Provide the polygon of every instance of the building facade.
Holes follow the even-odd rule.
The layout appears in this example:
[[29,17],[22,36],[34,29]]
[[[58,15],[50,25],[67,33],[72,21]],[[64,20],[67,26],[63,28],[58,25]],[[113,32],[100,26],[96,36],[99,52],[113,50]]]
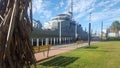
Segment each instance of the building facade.
[[44,29],[48,29],[52,31],[57,31],[58,34],[57,34],[59,37],[59,32],[61,28],[61,36],[64,37],[76,37],[80,39],[87,39],[87,32],[83,30],[81,24],[77,24],[72,18],[71,14],[69,13],[67,14],[60,14],[55,17],[50,21],[46,23],[45,22]]

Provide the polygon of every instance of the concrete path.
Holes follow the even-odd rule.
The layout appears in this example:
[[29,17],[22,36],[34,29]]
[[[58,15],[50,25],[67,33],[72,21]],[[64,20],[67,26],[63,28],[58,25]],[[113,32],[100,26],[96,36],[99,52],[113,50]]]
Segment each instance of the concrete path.
[[[88,46],[88,43],[85,43],[77,45],[76,43],[72,43],[74,44],[70,44],[58,45],[52,46],[49,52],[49,56],[47,58],[47,51],[38,53],[35,54],[35,57],[37,62],[40,61],[44,60],[51,57],[55,56],[59,54],[73,50],[77,48],[84,47],[84,46]],[[96,42],[91,42],[94,43]]]

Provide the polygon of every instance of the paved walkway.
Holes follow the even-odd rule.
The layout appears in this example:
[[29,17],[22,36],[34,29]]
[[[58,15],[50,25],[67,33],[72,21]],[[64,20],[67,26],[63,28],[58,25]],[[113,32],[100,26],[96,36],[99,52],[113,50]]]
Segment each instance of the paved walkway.
[[[71,50],[73,50],[77,48],[83,47],[88,45],[88,43],[85,43],[77,45],[78,44],[74,43],[72,44],[68,44],[60,45],[52,46],[49,52],[49,56],[47,58],[47,51],[38,53],[35,54],[36,61],[42,61],[43,60],[51,57],[62,53],[67,52]],[[91,42],[94,43],[96,42]]]

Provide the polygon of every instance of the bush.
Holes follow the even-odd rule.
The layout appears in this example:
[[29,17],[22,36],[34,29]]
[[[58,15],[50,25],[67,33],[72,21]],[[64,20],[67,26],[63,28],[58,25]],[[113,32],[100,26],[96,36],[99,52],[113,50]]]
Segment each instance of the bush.
[[120,41],[120,37],[110,37],[106,39],[108,40],[106,41]]

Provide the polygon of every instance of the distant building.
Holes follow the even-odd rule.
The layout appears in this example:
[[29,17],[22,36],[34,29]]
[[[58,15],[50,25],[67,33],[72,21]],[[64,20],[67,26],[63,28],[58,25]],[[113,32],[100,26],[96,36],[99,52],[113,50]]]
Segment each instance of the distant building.
[[120,29],[117,35],[119,38],[120,36]]
[[108,31],[108,37],[120,37],[120,30],[118,33],[112,32],[109,30]]
[[50,21],[45,23],[43,29],[42,28],[42,24],[38,21],[34,20],[33,27],[35,28],[31,35],[31,37],[59,37],[60,35],[60,23],[61,25],[61,37],[71,37],[75,39],[87,40],[88,36],[88,33],[85,31],[83,29],[81,25],[82,24],[77,24],[76,21],[73,20],[72,17],[71,13],[66,13],[68,14],[60,14],[55,17]]
[[44,29],[52,29],[52,23],[48,22],[44,24]]
[[107,29],[103,29],[102,32],[102,34],[103,38],[107,38],[108,30]]
[[[46,23],[45,22],[44,28],[47,29],[56,30],[54,29],[59,29],[59,24],[61,21],[61,26],[64,27],[70,26],[70,24],[74,24],[75,26],[75,22],[72,21],[71,16],[70,14],[60,14],[55,17],[50,21]],[[49,26],[49,27],[48,28],[48,26]]]
[[[60,25],[61,22],[61,33],[62,37],[67,37],[67,36],[71,37],[75,37],[76,34],[77,36],[78,37],[82,39],[82,38],[86,39],[85,38],[87,39],[87,33],[85,30],[84,32],[80,24],[75,24],[77,23],[73,20],[72,19],[71,14],[69,13],[66,14],[60,14],[55,17],[50,21],[44,24],[44,29],[48,29],[52,31],[57,31],[58,34],[56,35],[59,35]],[[74,32],[77,30],[77,33]]]
[[44,27],[45,29],[56,30],[59,32],[60,26],[60,22],[61,24],[62,37],[63,36],[71,36],[75,35],[74,31],[75,33],[75,26],[76,24],[74,23],[76,22],[71,19],[71,15],[69,14],[60,14],[55,17],[50,21],[46,23],[45,23]]
[[115,33],[108,33],[108,37],[116,37],[118,35]]

